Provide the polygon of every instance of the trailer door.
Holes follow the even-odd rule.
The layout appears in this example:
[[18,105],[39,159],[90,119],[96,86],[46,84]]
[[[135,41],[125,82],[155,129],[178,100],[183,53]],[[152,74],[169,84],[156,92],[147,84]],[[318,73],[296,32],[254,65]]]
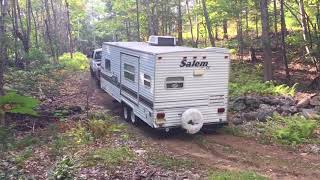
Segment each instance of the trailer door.
[[121,86],[120,92],[123,97],[137,105],[138,104],[139,88],[139,57],[123,53],[121,53],[121,65],[120,67],[121,71],[121,76],[120,80]]

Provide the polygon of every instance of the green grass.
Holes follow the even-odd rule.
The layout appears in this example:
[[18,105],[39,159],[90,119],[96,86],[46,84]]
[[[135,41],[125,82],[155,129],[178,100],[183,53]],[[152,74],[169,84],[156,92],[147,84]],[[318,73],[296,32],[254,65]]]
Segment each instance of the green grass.
[[227,171],[212,171],[214,172],[210,172],[208,179],[211,180],[265,180],[268,178],[259,175],[253,172],[246,171],[246,172]]
[[95,151],[88,155],[84,162],[84,166],[95,166],[98,164],[102,164],[109,167],[112,167],[120,165],[124,165],[131,161],[135,159],[135,155],[134,152],[127,147],[118,147],[116,148],[104,148],[95,150]]
[[263,82],[262,65],[254,65],[242,63],[233,63],[231,68],[230,83],[230,96],[234,97],[251,94],[264,95],[279,95],[294,96],[296,91],[296,84],[292,87],[282,84],[278,85],[273,82]]
[[169,169],[175,169],[186,168],[190,168],[193,166],[194,162],[191,160],[186,159],[178,158],[175,157],[162,154],[160,155],[152,155],[150,158],[152,164],[163,167]]

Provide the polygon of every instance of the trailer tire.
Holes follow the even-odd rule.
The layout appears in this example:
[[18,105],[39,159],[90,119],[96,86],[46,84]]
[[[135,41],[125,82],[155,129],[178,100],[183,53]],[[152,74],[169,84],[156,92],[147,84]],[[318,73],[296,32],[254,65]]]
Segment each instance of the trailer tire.
[[123,116],[126,121],[129,121],[131,113],[131,109],[125,104],[122,105],[123,111]]
[[130,112],[130,120],[132,124],[136,124],[137,120],[136,122],[137,119],[132,109]]
[[192,109],[190,109],[186,110],[182,115],[182,129],[183,127],[186,131],[187,129],[187,133],[192,134],[194,134],[200,131],[204,123],[202,114],[199,110],[190,108]]

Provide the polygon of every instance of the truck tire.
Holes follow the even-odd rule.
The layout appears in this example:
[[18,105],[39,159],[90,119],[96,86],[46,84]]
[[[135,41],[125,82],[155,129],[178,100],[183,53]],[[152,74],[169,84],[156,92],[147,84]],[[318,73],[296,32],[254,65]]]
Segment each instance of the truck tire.
[[92,69],[90,65],[90,74],[92,78],[93,76],[94,78],[95,74]]

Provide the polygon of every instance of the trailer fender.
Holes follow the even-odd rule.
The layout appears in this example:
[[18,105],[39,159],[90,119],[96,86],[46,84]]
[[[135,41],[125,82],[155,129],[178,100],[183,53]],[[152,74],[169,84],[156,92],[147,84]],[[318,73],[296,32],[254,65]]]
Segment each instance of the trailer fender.
[[186,110],[182,115],[182,128],[186,129],[188,134],[194,134],[198,132],[199,132],[202,127],[204,122],[202,113],[199,110],[191,108],[191,109]]

